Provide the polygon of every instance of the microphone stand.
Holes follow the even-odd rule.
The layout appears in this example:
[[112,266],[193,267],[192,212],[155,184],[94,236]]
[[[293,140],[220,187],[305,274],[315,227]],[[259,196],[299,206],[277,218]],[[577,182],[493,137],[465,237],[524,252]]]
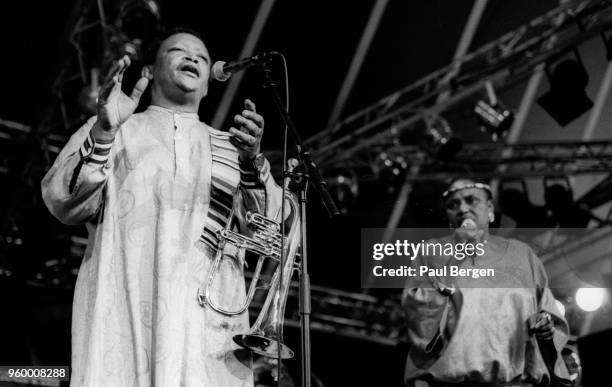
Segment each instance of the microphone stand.
[[[283,176],[289,176],[299,187],[299,199],[301,220],[301,270],[299,270],[299,301],[301,344],[301,367],[302,387],[311,387],[311,366],[310,359],[311,355],[310,334],[311,295],[308,267],[306,235],[307,229],[306,207],[308,183],[311,181],[319,195],[320,199],[330,218],[340,214],[328,190],[324,180],[312,158],[310,153],[303,144],[296,127],[279,95],[277,87],[271,76],[271,70],[268,59],[263,61],[259,64],[264,77],[262,85],[269,93],[284,123],[291,133],[296,146],[298,159],[305,169],[306,173],[295,173],[286,171],[287,166],[283,165]],[[281,266],[282,268],[284,251],[281,251]],[[279,383],[282,376],[279,371]],[[282,160],[286,160],[285,153]],[[285,223],[283,218],[280,223]]]

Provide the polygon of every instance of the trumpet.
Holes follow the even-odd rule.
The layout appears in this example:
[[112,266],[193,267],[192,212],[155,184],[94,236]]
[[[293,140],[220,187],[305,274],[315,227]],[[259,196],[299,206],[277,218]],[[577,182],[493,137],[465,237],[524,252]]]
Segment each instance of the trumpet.
[[[248,332],[234,336],[233,340],[239,345],[263,356],[279,358],[278,350],[280,346],[281,359],[293,358],[294,352],[282,342],[282,335],[285,307],[293,273],[300,266],[296,259],[300,243],[300,215],[297,200],[293,194],[287,193],[285,197],[286,208],[285,235],[281,235],[281,223],[255,212],[247,212],[246,217],[247,226],[253,231],[252,237],[248,237],[229,229],[229,225],[218,233],[219,245],[214,261],[209,273],[205,287],[198,290],[198,300],[201,306],[207,305],[217,312],[227,316],[236,316],[247,310],[252,301],[256,290],[269,290],[256,321]],[[245,301],[241,306],[234,310],[225,309],[213,303],[210,294],[212,286],[223,256],[223,249],[226,243],[230,243],[260,256],[257,263]],[[278,263],[270,281],[266,284],[259,284],[262,268],[266,259],[270,259]],[[281,245],[284,252],[284,260],[281,267]],[[282,271],[282,282],[279,287],[281,273]]]

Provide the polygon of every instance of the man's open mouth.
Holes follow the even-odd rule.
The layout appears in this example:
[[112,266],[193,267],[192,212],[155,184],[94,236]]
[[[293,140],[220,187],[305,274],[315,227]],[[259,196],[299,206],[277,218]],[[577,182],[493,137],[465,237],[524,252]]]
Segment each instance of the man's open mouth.
[[197,67],[197,66],[194,65],[189,63],[184,63],[186,64],[182,64],[179,68],[179,71],[190,74],[196,77],[199,77],[199,71]]

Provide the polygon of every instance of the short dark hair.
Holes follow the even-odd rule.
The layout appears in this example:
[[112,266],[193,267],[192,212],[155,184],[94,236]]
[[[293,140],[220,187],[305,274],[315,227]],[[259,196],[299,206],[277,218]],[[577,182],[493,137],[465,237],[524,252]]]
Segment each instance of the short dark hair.
[[203,42],[204,41],[201,35],[196,31],[190,28],[184,27],[175,27],[170,29],[160,31],[156,37],[150,41],[150,43],[146,45],[143,51],[143,61],[145,65],[150,65],[154,64],[156,59],[157,53],[162,43],[168,38],[173,35],[181,33],[185,33],[194,36]]

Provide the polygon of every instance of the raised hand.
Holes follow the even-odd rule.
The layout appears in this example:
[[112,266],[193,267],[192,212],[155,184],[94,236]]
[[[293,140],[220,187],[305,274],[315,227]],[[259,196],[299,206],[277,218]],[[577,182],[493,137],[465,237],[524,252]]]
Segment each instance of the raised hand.
[[100,89],[97,104],[97,126],[103,131],[102,135],[114,135],[119,128],[134,112],[137,107],[141,97],[149,82],[152,76],[148,67],[143,68],[140,79],[136,83],[130,95],[126,95],[121,89],[124,72],[131,63],[130,59],[127,55],[114,62],[103,84]]
[[241,160],[248,160],[254,158],[260,151],[260,144],[264,128],[264,118],[256,112],[256,106],[251,100],[247,99],[244,102],[244,109],[240,115],[235,115],[234,122],[239,128],[231,127],[228,131],[233,135],[230,139],[233,145],[238,149]]

